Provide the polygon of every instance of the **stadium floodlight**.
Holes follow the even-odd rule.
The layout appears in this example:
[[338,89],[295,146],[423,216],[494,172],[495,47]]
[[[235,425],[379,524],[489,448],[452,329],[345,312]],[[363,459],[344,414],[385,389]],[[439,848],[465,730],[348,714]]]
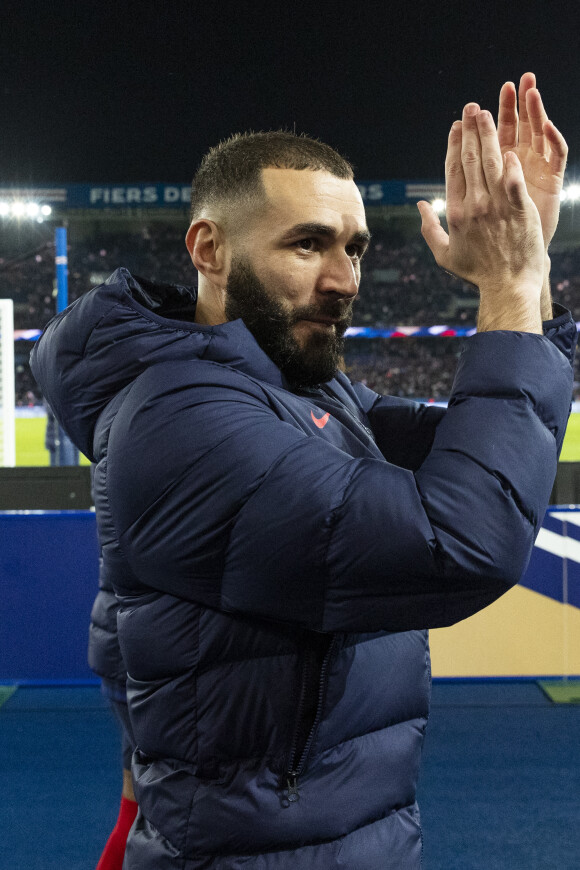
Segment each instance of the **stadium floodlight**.
[[444,214],[446,209],[446,200],[439,198],[435,198],[431,203],[434,210],[437,214]]
[[573,184],[568,186],[566,190],[566,198],[571,201],[576,201],[580,200],[580,184]]
[[45,218],[52,214],[52,208],[49,204],[41,205],[34,201],[15,200],[10,202],[4,201],[0,201],[0,217],[12,217],[17,219],[26,218],[40,222],[43,222]]

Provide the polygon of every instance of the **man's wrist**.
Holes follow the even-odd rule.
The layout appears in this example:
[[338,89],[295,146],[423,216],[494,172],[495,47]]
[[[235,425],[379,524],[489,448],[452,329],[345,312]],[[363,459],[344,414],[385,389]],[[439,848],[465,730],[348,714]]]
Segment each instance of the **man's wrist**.
[[551,261],[546,249],[544,265],[544,273],[543,282],[540,300],[541,313],[542,321],[547,321],[552,319],[552,301],[550,283],[550,277]]
[[496,330],[520,331],[542,334],[542,323],[541,308],[537,285],[528,287],[522,287],[515,291],[511,291],[507,294],[502,294],[499,300],[497,294],[482,293],[478,315],[477,330],[481,332]]

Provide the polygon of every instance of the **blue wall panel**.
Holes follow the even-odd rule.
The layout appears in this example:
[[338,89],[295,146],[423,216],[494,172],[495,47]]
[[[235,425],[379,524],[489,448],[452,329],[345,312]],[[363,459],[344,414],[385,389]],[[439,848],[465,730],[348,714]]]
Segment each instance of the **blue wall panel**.
[[0,681],[32,680],[80,680],[94,678],[86,662],[86,652],[90,611],[98,585],[98,548],[94,513],[87,511],[0,513]]
[[[86,662],[89,616],[98,585],[98,548],[95,517],[91,511],[0,513],[0,682],[86,681],[95,679]],[[544,529],[553,533],[548,545],[557,552],[546,550],[540,535],[522,584],[557,601],[562,601],[564,588],[563,575],[567,576],[567,595],[570,604],[580,608],[580,514],[575,525],[572,511],[565,528],[562,519],[563,508],[551,508],[551,513],[545,519]],[[564,573],[565,535],[572,539]]]
[[559,602],[563,602],[562,560],[560,556],[548,552],[536,546],[533,551],[527,571],[521,581],[521,585],[547,596]]

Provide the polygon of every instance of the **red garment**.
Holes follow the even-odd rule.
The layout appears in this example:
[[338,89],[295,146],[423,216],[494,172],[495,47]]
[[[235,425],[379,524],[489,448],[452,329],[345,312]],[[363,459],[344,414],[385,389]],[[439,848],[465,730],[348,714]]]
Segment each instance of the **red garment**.
[[137,814],[138,808],[137,802],[122,797],[118,818],[115,826],[110,835],[104,850],[98,863],[96,870],[122,870],[122,866],[124,858],[126,843],[129,831]]

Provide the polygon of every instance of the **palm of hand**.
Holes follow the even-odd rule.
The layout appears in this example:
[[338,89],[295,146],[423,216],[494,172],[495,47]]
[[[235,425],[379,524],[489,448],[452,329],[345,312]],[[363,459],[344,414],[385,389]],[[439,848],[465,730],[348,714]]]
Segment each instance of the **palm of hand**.
[[552,238],[557,226],[560,207],[560,195],[563,184],[563,173],[557,173],[553,171],[549,161],[545,156],[534,151],[528,143],[522,143],[513,148],[503,147],[502,152],[510,150],[516,153],[521,163],[526,183],[527,190],[540,215],[544,240],[546,247]]

